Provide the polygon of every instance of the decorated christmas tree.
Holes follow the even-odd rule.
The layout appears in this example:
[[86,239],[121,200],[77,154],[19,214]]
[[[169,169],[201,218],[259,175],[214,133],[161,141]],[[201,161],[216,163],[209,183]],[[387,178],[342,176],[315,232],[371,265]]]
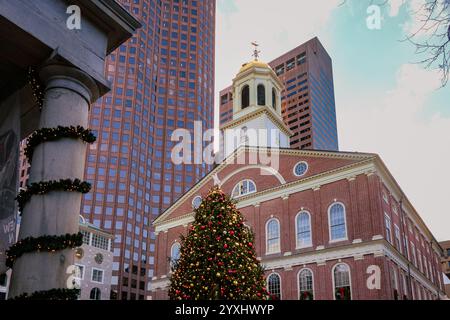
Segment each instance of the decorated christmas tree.
[[244,219],[229,196],[217,187],[213,187],[195,211],[195,220],[189,230],[187,236],[181,236],[180,258],[176,261],[172,261],[173,266],[169,294],[170,298],[176,300],[232,300],[236,299],[255,300],[269,300],[270,296],[265,287],[264,271],[256,257],[254,246],[254,237],[250,229],[244,225]]

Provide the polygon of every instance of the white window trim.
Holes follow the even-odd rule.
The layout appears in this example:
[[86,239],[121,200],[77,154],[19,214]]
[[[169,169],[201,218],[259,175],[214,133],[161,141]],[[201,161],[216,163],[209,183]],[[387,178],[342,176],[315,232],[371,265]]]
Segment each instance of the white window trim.
[[[328,223],[329,239],[329,243],[334,243],[348,240],[348,229],[346,215],[346,209],[345,205],[341,202],[336,202],[338,201],[334,202],[328,207]],[[339,204],[343,206],[344,211],[345,231],[345,237],[342,238],[332,239],[331,234],[331,212],[330,210],[333,205],[336,205],[334,204]]]
[[[268,255],[277,254],[281,252],[281,225],[279,219],[278,219],[274,217],[267,220],[265,227],[265,233],[266,251],[266,255]],[[278,247],[279,249],[280,250],[271,252],[267,249],[269,248],[268,243],[268,226],[271,221],[277,221],[278,225],[279,234],[278,241]]]
[[[313,247],[313,242],[312,223],[312,218],[310,212],[306,210],[301,210],[295,217],[295,231],[296,245],[296,249],[301,249]],[[304,245],[300,246],[298,245],[299,241],[298,236],[298,218],[300,214],[302,214],[305,213],[308,215],[309,219],[309,229],[311,241],[309,245]]]
[[[103,269],[95,268],[93,267],[91,271],[91,282],[96,283],[103,284],[104,282],[104,271]],[[94,270],[101,271],[102,273],[102,281],[100,282],[93,280]]]
[[[305,161],[300,161],[296,163],[293,168],[293,172],[294,176],[298,177],[302,177],[303,176],[308,172],[309,168],[309,166],[307,162]],[[302,163],[306,165],[306,169],[304,173],[301,175],[296,174],[296,167],[301,164],[302,164]]]
[[[402,252],[403,254],[403,244],[401,235],[399,226],[398,225],[394,223],[394,229],[395,241],[396,239],[395,243],[397,246],[397,239],[398,239],[399,244],[399,248],[397,248],[401,254]],[[397,234],[398,234],[398,238],[397,238]]]
[[[385,226],[385,232],[386,232],[388,228],[387,222],[388,220],[389,224],[389,240],[387,239],[389,243],[390,241],[391,245],[393,241],[392,232],[392,220],[389,215],[385,212],[384,214],[385,218],[384,222]],[[387,217],[387,220],[386,219]]]
[[[240,181],[233,187],[231,194],[232,198],[236,199],[242,197],[246,196],[250,194],[256,193],[257,191],[256,183],[253,180],[249,179],[245,179]],[[252,182],[255,187],[255,190],[242,195],[240,194],[236,196],[234,196],[234,193],[235,189],[240,185],[238,184],[242,183],[246,181],[248,181]]]
[[354,300],[352,288],[351,267],[346,263],[342,262],[337,262],[333,267],[331,271],[332,273],[332,285],[333,283],[332,290],[333,300],[336,300],[335,289],[336,289],[335,282],[335,277],[334,272],[337,266],[340,265],[346,265],[348,269],[349,276],[349,280],[350,290],[351,300]]
[[276,272],[272,272],[267,276],[266,280],[267,278],[267,283],[266,288],[269,293],[270,293],[269,288],[269,280],[270,276],[275,275],[273,274],[277,275],[280,281],[279,280],[280,286],[280,300],[282,300],[283,293],[282,288],[282,278],[280,274]]
[[77,263],[75,263],[75,266],[82,267],[83,269],[82,274],[81,272],[81,277],[74,277],[81,280],[84,280],[84,276],[86,271],[86,269],[85,265]]
[[[173,257],[173,248],[176,246],[178,246],[180,249],[181,250],[181,244],[179,242],[175,241],[170,247],[170,258],[172,261]],[[179,252],[181,255],[181,251]],[[180,258],[179,256],[178,258]]]
[[312,279],[312,288],[313,300],[315,300],[315,289],[314,272],[309,268],[303,268],[299,270],[297,274],[297,287],[298,297],[299,301],[301,297],[300,286],[300,273],[305,270],[307,270],[311,273]]
[[[198,195],[194,197],[191,203],[193,209],[196,209],[194,205],[194,201],[199,198],[200,198],[200,201],[202,199],[201,196]],[[200,203],[201,205],[201,202]]]

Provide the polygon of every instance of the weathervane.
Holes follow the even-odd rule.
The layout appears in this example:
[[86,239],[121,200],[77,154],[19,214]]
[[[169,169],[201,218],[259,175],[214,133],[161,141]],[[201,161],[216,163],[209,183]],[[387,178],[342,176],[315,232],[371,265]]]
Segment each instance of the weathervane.
[[254,60],[258,60],[259,54],[262,51],[258,50],[259,44],[255,41],[250,43],[254,46],[253,54],[251,55],[256,59]]

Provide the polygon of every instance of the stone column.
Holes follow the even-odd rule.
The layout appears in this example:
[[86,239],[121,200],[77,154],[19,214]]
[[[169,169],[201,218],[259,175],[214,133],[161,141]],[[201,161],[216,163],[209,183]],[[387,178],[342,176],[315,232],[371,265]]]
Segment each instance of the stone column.
[[[40,76],[45,85],[45,94],[44,103],[41,113],[39,128],[54,128],[58,126],[75,126],[79,125],[88,128],[88,113],[90,104],[98,98],[98,90],[94,80],[81,70],[68,66],[56,64],[49,64],[41,69]],[[82,194],[77,192],[53,191],[43,195],[33,195],[23,210],[19,238],[38,237],[45,235],[54,235],[75,234],[79,232],[79,217]],[[66,272],[69,266],[74,263],[74,249],[66,249],[56,252],[39,252],[27,253],[18,258],[14,263],[10,293],[10,298],[24,293],[61,288],[67,288],[67,280],[69,276]],[[85,165],[86,143],[78,139],[63,138],[59,140],[42,143],[35,148],[31,165],[29,183],[65,179],[78,179],[83,180]]]

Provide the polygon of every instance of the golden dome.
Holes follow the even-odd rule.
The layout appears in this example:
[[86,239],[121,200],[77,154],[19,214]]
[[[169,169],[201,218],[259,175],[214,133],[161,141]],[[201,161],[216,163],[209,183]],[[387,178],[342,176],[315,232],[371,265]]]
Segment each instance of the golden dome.
[[243,72],[253,67],[255,67],[271,69],[271,68],[267,63],[257,60],[253,60],[253,61],[243,64],[239,71],[239,73]]

